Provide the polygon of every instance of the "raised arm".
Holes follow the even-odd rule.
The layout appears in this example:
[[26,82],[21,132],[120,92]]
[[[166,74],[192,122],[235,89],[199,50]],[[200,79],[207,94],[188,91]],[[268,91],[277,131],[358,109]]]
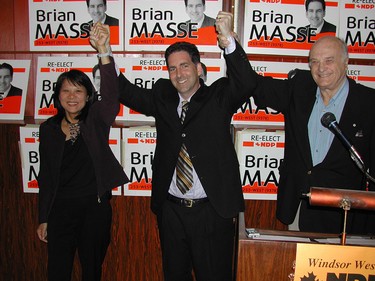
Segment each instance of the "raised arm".
[[96,103],[96,109],[99,113],[100,118],[109,125],[111,125],[115,119],[119,111],[120,104],[118,99],[119,93],[116,69],[110,46],[110,30],[108,25],[104,25],[99,22],[94,24],[90,32],[90,42],[94,49],[98,50],[99,65],[101,78],[100,81],[100,93],[102,98],[101,101]]

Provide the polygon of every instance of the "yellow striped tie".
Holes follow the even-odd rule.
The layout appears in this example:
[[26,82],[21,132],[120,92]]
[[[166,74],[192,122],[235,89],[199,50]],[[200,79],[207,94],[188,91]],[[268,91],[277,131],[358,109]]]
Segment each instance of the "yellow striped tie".
[[[176,167],[176,182],[177,186],[182,193],[184,194],[191,189],[191,188],[193,184],[193,166],[185,145],[184,143],[183,143],[180,150],[178,159]],[[188,106],[189,101],[183,101],[182,103],[181,122],[183,124]]]

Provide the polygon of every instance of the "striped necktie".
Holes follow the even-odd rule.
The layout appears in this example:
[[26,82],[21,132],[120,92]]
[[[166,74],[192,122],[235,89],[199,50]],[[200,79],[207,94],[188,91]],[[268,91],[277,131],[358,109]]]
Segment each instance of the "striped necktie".
[[[180,191],[184,194],[191,189],[191,188],[193,184],[193,166],[185,145],[184,143],[183,143],[180,150],[177,162],[176,169],[176,184]],[[180,119],[182,124],[183,124],[188,106],[189,102],[187,101],[183,101],[182,104],[182,110]]]

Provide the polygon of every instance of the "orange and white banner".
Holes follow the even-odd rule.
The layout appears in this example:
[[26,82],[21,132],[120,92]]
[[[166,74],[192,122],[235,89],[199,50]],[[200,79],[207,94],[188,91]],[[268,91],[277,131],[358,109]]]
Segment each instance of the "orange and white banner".
[[130,183],[124,185],[124,196],[151,196],[152,172],[152,165],[156,143],[156,129],[152,127],[134,127],[132,128],[122,128],[123,142],[122,156],[123,161],[122,163],[125,172],[130,180]]
[[171,44],[178,41],[187,41],[196,44],[200,51],[221,52],[217,45],[217,39],[214,24],[214,20],[220,10],[222,10],[223,0],[209,0],[205,1],[205,8],[194,11],[196,17],[198,13],[205,13],[205,19],[201,26],[191,22],[191,15],[185,5],[185,1],[179,0],[125,0],[125,16],[126,20],[125,31],[125,49],[129,51],[164,51]]
[[371,0],[360,0],[356,1],[352,0],[340,0],[340,22],[339,37],[343,39],[348,45],[349,55],[350,58],[356,58],[375,59],[375,22],[374,18],[375,10],[375,1]]
[[39,189],[37,180],[37,176],[39,172],[40,159],[39,158],[39,126],[28,125],[24,127],[20,127],[20,150],[22,169],[23,191],[26,193],[38,193]]
[[116,51],[123,51],[123,21],[123,0],[107,0],[105,12],[103,7],[89,8],[85,0],[29,0],[29,18],[30,50],[33,51],[94,51],[89,42],[89,33],[93,20],[96,21],[97,13],[99,9],[105,14],[105,23],[110,25],[111,38],[110,38],[112,49]]
[[284,144],[285,140],[284,131],[279,131],[269,132],[262,130],[250,129],[236,132],[235,145],[239,162],[243,193],[245,199],[266,200],[276,200],[277,189],[279,178],[279,173],[278,169],[284,156]]
[[305,0],[275,0],[271,1],[265,0],[246,0],[245,9],[245,17],[243,31],[244,45],[246,53],[255,54],[295,55],[306,56],[313,43],[322,36],[332,35],[336,36],[339,25],[339,1],[326,1],[326,10],[324,20],[330,24],[331,30],[335,29],[335,32],[321,29],[320,33],[316,30],[309,28],[311,19],[308,16],[305,7]]
[[[0,71],[1,82],[0,85],[0,120],[23,120],[24,118],[25,107],[27,95],[28,84],[30,67],[30,60],[0,60],[0,65],[2,65]],[[13,70],[13,74],[11,73]]]
[[362,84],[368,87],[375,89],[375,70],[373,65],[348,65],[347,75],[358,83]]

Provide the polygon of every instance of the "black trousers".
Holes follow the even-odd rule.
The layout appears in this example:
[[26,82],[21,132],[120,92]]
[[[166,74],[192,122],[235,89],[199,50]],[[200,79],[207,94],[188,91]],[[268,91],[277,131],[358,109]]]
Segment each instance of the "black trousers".
[[103,199],[101,203],[98,203],[97,196],[92,196],[81,198],[60,199],[56,200],[49,216],[48,223],[48,281],[70,281],[75,254],[77,249],[82,270],[82,281],[96,281],[101,280],[102,266],[110,240],[110,234],[112,215],[112,210],[109,199]]
[[158,223],[162,252],[164,277],[166,281],[192,281],[192,270],[194,270],[194,274],[197,281],[230,281],[233,277],[233,261],[235,234],[235,218],[223,218],[218,215],[209,202],[198,205],[191,208],[180,206],[175,203],[166,200],[163,206],[162,212],[158,215]]

